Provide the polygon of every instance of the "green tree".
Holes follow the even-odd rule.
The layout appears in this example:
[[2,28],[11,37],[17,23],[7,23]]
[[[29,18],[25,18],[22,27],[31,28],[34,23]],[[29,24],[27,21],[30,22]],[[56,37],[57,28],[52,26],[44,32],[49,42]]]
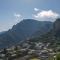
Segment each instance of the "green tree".
[[60,52],[58,55],[57,53],[56,59],[59,60],[60,60]]

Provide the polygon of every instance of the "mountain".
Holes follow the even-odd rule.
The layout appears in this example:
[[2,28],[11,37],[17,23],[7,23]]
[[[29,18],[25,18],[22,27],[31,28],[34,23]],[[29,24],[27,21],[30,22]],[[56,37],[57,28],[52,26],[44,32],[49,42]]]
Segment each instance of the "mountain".
[[52,27],[53,23],[48,21],[39,21],[32,19],[24,19],[24,20],[13,26],[12,29],[9,30],[2,34],[0,34],[0,48],[5,47],[11,46],[18,43],[19,42],[27,39],[35,35],[35,36],[39,34],[34,34],[39,31],[40,33],[39,32],[40,35],[44,34],[49,31]]
[[60,37],[60,18],[59,18],[55,21],[54,25],[54,29],[53,29],[55,33],[56,38],[57,37]]
[[53,25],[53,29],[45,35],[43,36],[46,38],[51,41],[53,41],[59,43],[60,43],[60,18],[56,19],[56,20]]
[[50,24],[47,20],[46,23],[44,20],[43,24],[45,25],[41,26],[40,26],[39,30],[35,32],[32,36],[34,38],[35,36],[35,38],[45,34],[50,31],[51,28],[52,30],[53,26],[52,27],[53,23],[52,25],[50,21]]
[[57,48],[55,47],[60,47],[60,18],[56,19],[57,20],[53,23],[53,27],[50,31],[43,35],[39,36],[35,38],[30,39],[29,41],[32,42],[41,42],[46,43],[50,43],[50,47]]

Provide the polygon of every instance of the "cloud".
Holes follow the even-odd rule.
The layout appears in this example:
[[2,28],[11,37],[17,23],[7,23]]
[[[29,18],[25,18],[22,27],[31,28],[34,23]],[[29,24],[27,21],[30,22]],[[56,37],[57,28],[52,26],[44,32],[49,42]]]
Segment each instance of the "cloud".
[[21,14],[15,13],[14,12],[15,21],[16,23],[20,22],[23,18]]
[[21,16],[21,15],[16,13],[13,15],[17,18],[20,18]]
[[54,19],[59,17],[59,14],[51,10],[45,11],[47,10],[43,10],[39,12],[38,13],[33,15],[34,18],[37,19],[48,20],[46,19],[50,20],[48,19]]
[[34,8],[34,11],[39,11],[39,9],[38,8]]

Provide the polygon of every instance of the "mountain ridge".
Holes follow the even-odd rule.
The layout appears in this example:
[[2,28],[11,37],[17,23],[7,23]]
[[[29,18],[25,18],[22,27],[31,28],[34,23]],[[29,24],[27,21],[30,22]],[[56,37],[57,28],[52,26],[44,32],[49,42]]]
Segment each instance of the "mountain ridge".
[[[17,44],[18,42],[20,42],[21,40],[26,40],[27,38],[31,37],[33,33],[33,34],[41,29],[42,32],[42,29],[43,29],[43,32],[46,32],[49,31],[49,29],[51,29],[52,26],[52,23],[48,21],[48,22],[47,21],[44,22],[44,21],[37,21],[32,19],[26,19],[17,24],[12,27],[13,28],[4,33],[5,33],[0,35],[0,48],[2,46],[2,47],[11,46],[11,45]],[[49,25],[49,28],[47,27]],[[44,30],[47,29],[47,31]],[[51,25],[51,26],[50,26]],[[43,28],[44,28],[44,29]],[[42,33],[41,34],[42,34]]]
[[56,20],[53,24],[53,29],[50,30],[50,31],[43,35],[36,38],[31,39],[31,41],[36,41],[37,43],[37,41],[41,42],[50,43],[55,44],[53,43],[57,44],[56,47],[58,44],[59,42],[60,44],[60,26],[59,28],[60,24],[60,18],[56,19]]

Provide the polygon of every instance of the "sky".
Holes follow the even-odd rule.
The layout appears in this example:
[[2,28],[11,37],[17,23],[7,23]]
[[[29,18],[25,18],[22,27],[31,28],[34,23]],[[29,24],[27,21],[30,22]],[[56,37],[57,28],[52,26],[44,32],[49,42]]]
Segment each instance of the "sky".
[[35,19],[39,21],[50,21],[54,22],[56,18],[60,17],[60,0],[0,0],[0,32],[5,31],[12,28],[12,26],[16,24],[24,19]]

